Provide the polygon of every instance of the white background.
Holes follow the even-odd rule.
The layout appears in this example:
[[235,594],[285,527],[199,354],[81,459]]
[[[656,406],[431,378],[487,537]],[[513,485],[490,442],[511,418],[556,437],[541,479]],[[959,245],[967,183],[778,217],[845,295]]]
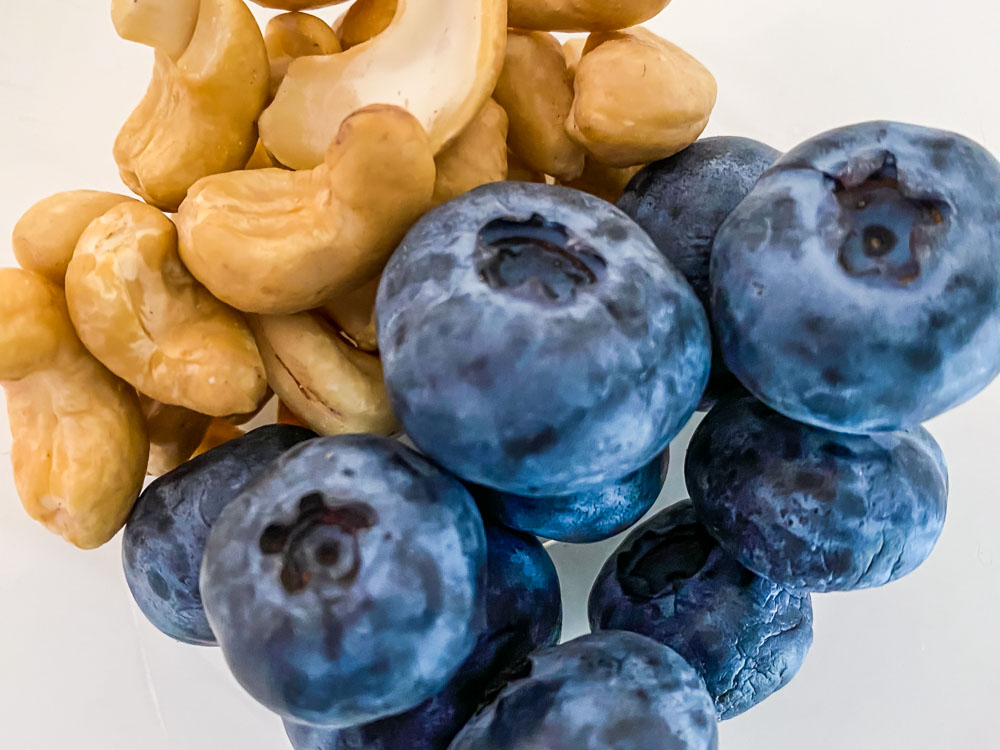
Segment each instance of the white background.
[[[1000,383],[975,400],[929,425],[949,460],[952,483],[948,524],[935,554],[919,572],[882,590],[815,597],[815,645],[799,677],[778,696],[721,728],[723,750],[995,749],[1000,678],[1000,498],[996,476],[1000,454]],[[0,461],[0,747],[21,750],[284,750],[280,723],[242,694],[225,672],[216,650],[178,646],[155,632],[133,608],[121,575],[118,540],[93,553],[78,552],[28,520],[20,509],[6,459]],[[677,0],[650,26],[705,61],[719,80],[719,102],[708,133],[753,136],[782,149],[829,127],[865,119],[891,118],[956,129],[1000,153],[999,6],[984,0],[840,0],[834,3],[797,0]],[[106,0],[0,0],[0,235],[8,236],[18,216],[33,202],[57,190],[84,188],[123,190],[110,154],[115,133],[146,89],[152,53],[115,37]],[[583,632],[586,593],[610,546],[554,549],[563,580],[568,635]],[[683,497],[679,440],[665,500]],[[9,437],[1,425],[0,454],[9,454]],[[14,263],[7,243],[1,244],[3,265]]]

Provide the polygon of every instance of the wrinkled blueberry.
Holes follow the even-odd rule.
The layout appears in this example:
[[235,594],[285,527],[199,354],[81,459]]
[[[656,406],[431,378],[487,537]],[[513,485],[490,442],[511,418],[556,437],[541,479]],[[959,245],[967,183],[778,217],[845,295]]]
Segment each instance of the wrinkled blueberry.
[[628,529],[641,519],[656,501],[663,486],[669,464],[669,449],[662,455],[639,470],[601,487],[568,495],[548,497],[530,497],[505,493],[477,485],[468,486],[485,514],[506,526],[528,532],[544,538],[569,543],[591,543],[610,538]]
[[443,688],[471,652],[481,628],[486,557],[483,523],[474,502],[462,485],[410,449],[393,440],[367,435],[323,437],[291,450],[271,466],[223,511],[208,540],[201,575],[201,589],[207,615],[234,676],[253,697],[285,718],[326,726],[352,726],[410,709]]
[[[617,205],[647,232],[664,255],[685,277],[706,309],[710,308],[709,272],[712,244],[717,231],[725,219],[745,197],[761,176],[780,155],[778,151],[760,142],[745,138],[724,136],[701,139],[674,156],[648,165],[633,178]],[[707,409],[720,397],[738,387],[738,382],[725,365],[719,352],[713,350],[712,371],[700,408]]]
[[717,232],[712,257],[713,312],[716,332],[727,364],[749,390],[781,413],[805,423],[847,432],[888,431],[916,425],[972,397],[1000,372],[1000,219],[996,197],[1000,192],[1000,165],[986,150],[964,137],[941,131],[889,122],[872,122],[834,130],[807,141],[779,159]]
[[720,719],[729,719],[751,708],[787,684],[799,670],[812,642],[812,610],[810,594],[789,592],[748,570],[724,552],[697,519],[690,501],[684,501],[664,510],[630,534],[604,565],[595,582],[588,602],[591,628],[629,630],[652,638],[677,651],[704,679]]
[[198,586],[203,553],[212,526],[226,505],[238,495],[242,488],[272,461],[300,442],[316,437],[315,433],[301,427],[271,425],[259,428],[209,451],[155,480],[139,497],[123,534],[122,553],[125,578],[139,608],[160,631],[182,642],[199,645],[214,645],[216,641],[205,615]]
[[520,663],[535,649],[558,643],[562,617],[559,583],[553,563],[537,539],[499,526],[486,525],[486,538],[488,559],[485,601],[487,622],[472,653],[441,692],[408,712],[356,727],[333,730],[286,722],[286,729],[294,750],[445,750],[452,739],[478,708],[494,681],[501,680],[506,672]]
[[727,552],[751,570],[784,587],[821,592],[882,586],[913,571],[929,556],[944,526],[948,487],[947,470],[939,446],[924,428],[865,436],[833,432],[791,421],[749,396],[721,401],[698,427],[690,444],[685,466],[687,485],[699,518]]
[[535,496],[566,494],[598,486],[640,469],[658,456],[693,412],[705,387],[711,357],[706,315],[686,282],[664,259],[643,231],[615,207],[581,192],[552,186],[507,182],[483,186],[429,213],[412,229],[390,261],[381,281],[377,303],[379,340],[387,383],[396,413],[412,440],[432,458],[465,480],[515,494]]
[[518,678],[506,686],[492,703],[472,719],[452,743],[449,750],[657,750],[714,750],[717,746],[717,729],[712,701],[700,677],[676,652],[642,635],[620,631],[602,631],[532,654]]

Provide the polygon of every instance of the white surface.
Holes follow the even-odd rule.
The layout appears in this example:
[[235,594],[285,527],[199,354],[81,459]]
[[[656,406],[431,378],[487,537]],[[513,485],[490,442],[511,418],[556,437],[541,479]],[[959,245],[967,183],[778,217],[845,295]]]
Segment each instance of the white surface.
[[[815,645],[800,675],[789,687],[747,715],[722,725],[722,750],[864,750],[880,748],[990,750],[999,747],[995,704],[1000,696],[1000,533],[1000,503],[995,476],[1000,440],[1000,382],[971,403],[929,425],[945,450],[951,473],[951,502],[946,530],[932,559],[911,577],[878,591],[815,597]],[[224,671],[217,651],[176,645],[154,631],[132,607],[120,570],[118,541],[94,553],[78,552],[25,518],[14,493],[7,459],[0,462],[0,745],[15,750],[281,750],[286,747],[279,722],[244,696]],[[704,61],[719,79],[720,100],[708,132],[748,135],[782,148],[829,127],[863,119],[894,118],[959,130],[1000,153],[998,5],[984,0],[843,0],[832,4],[794,0],[677,0],[651,26]],[[4,152],[0,192],[0,235],[8,236],[18,216],[34,201],[58,190],[80,188],[122,190],[110,152],[115,133],[147,86],[152,53],[115,37],[104,0],[1,0],[0,5],[0,142]],[[567,634],[583,631],[585,600],[592,577],[614,544],[554,550],[565,590]],[[671,501],[682,497],[680,441],[666,495]],[[0,425],[0,453],[9,453],[8,432]],[[3,266],[14,262],[6,243],[1,245]]]

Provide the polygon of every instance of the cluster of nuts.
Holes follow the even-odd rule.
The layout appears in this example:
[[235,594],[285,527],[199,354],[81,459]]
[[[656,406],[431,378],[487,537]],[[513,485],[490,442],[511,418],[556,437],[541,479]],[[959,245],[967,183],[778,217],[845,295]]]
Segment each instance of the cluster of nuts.
[[[717,87],[710,73],[687,53],[637,25],[657,14],[669,0],[357,0],[332,27],[302,10],[336,4],[339,0],[255,0],[282,11],[261,30],[243,0],[112,0],[112,17],[119,36],[155,49],[152,83],[117,138],[113,154],[125,184],[143,200],[92,191],[61,192],[31,207],[15,228],[12,247],[22,268],[0,270],[0,378],[7,393],[17,489],[30,515],[80,548],[106,543],[123,525],[147,475],[167,472],[200,451],[240,434],[238,426],[260,411],[273,392],[280,399],[279,418],[329,434],[356,432],[391,434],[397,429],[382,378],[374,330],[374,303],[380,271],[409,227],[429,209],[480,185],[506,179],[557,182],[615,201],[639,166],[682,150],[700,135],[714,105]],[[550,32],[589,32],[562,45]]]

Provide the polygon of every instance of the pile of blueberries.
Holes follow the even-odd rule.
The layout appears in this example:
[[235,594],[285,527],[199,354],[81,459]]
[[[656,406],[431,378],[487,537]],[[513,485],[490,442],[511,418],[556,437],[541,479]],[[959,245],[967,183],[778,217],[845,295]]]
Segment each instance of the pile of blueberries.
[[[195,644],[219,644],[234,675],[252,696],[282,717],[296,750],[535,750],[567,748],[706,750],[717,746],[716,722],[747,710],[786,684],[801,666],[812,641],[811,593],[877,587],[906,575],[927,559],[943,527],[949,482],[942,452],[920,423],[972,397],[1000,372],[1000,165],[985,149],[954,133],[879,121],[825,132],[784,154],[742,138],[708,138],[638,173],[617,207],[583,193],[553,186],[508,182],[481,187],[429,213],[408,234],[383,274],[377,305],[379,344],[394,409],[411,443],[365,435],[322,437],[292,426],[265,426],[199,457],[149,485],[126,528],[123,557],[127,580],[141,610],[168,636]],[[661,492],[670,442],[697,409],[708,410],[685,455],[689,497],[636,528],[606,563],[589,596],[591,634],[560,645],[561,607],[558,576],[538,537],[575,543],[606,539],[635,525]]]

